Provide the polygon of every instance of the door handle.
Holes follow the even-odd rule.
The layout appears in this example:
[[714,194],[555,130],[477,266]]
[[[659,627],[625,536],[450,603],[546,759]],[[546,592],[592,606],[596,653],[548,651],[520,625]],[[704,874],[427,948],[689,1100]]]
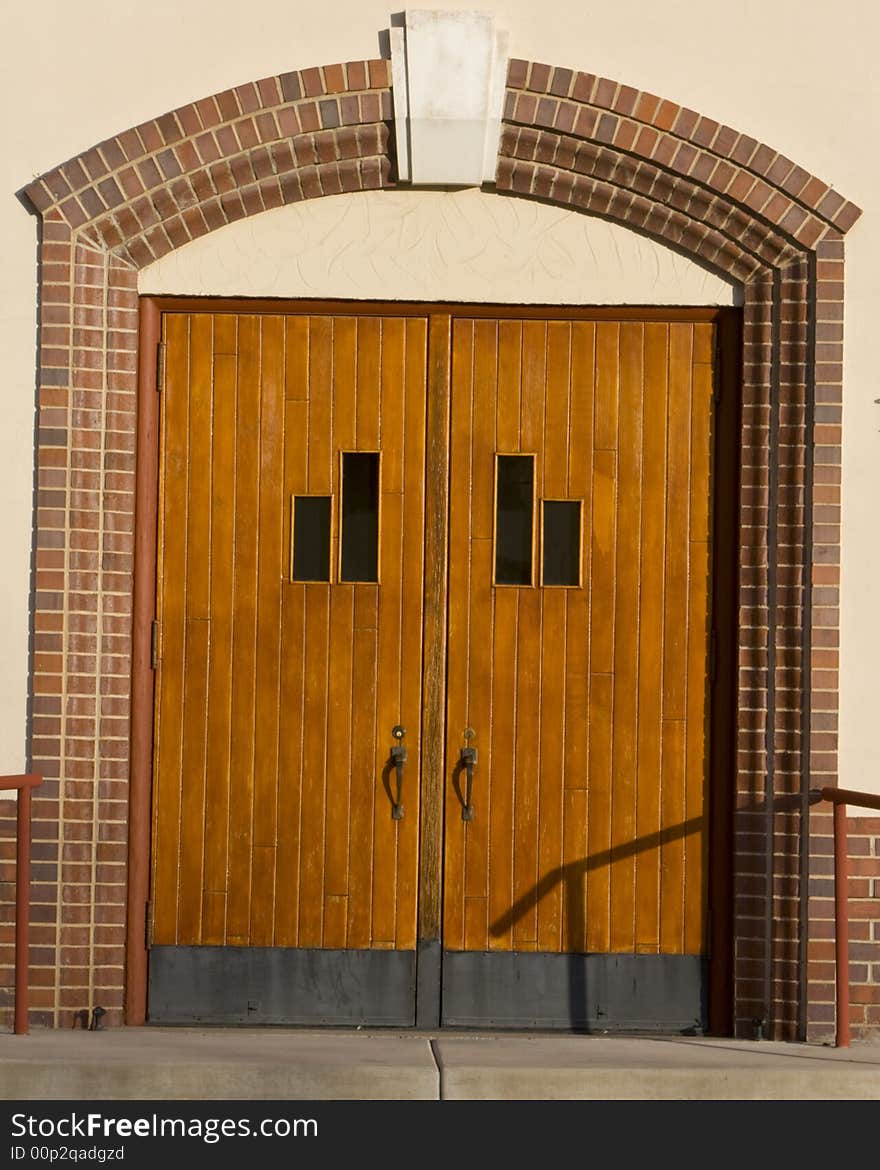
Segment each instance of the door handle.
[[[462,820],[468,822],[474,819],[474,811],[472,800],[473,773],[478,759],[478,751],[476,747],[468,746],[460,749],[459,758],[460,765],[465,771],[466,777],[464,806],[462,810]],[[469,740],[475,737],[476,733],[473,729],[467,728],[464,733],[465,739]]]
[[393,800],[392,807],[392,819],[397,820],[403,819],[404,813],[402,798],[403,771],[407,758],[407,748],[401,743],[407,730],[399,724],[392,729],[392,736],[398,741],[390,750],[390,758],[396,774],[396,796]]

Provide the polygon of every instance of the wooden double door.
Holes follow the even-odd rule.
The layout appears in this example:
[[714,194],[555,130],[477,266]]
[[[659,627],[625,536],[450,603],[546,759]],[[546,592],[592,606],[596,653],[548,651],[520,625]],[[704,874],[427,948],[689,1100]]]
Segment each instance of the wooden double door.
[[707,320],[544,318],[461,313],[300,312],[240,307],[163,313],[155,693],[149,1019],[167,1022],[331,1023],[685,1030],[706,1024],[711,702],[714,323]]

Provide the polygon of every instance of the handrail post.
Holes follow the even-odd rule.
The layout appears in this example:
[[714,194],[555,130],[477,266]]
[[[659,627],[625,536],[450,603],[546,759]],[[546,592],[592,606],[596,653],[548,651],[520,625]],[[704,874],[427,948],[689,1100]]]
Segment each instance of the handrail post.
[[30,848],[31,798],[31,784],[24,784],[18,791],[16,827],[16,905],[15,950],[14,1034],[27,1035],[28,1029],[29,933]]
[[850,998],[848,920],[848,844],[845,803],[836,799],[833,803],[834,866],[835,880],[835,951],[836,973],[836,1047],[850,1048]]
[[39,786],[42,782],[42,776],[36,774],[0,776],[0,791],[17,790],[16,834],[15,951],[14,982],[14,1034],[28,1034],[29,926],[31,806],[31,789]]
[[847,805],[880,811],[880,794],[833,787],[825,787],[809,791],[810,805],[826,801],[833,805],[833,828],[835,907],[836,1029],[836,1046],[849,1048],[851,1043],[850,1010],[848,902],[848,838],[846,818]]

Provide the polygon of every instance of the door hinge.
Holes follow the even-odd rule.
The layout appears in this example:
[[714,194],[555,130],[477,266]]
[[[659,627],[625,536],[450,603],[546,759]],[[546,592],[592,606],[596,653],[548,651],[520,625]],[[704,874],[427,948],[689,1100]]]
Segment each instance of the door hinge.
[[156,392],[160,393],[164,390],[166,361],[166,344],[160,341],[157,345],[156,368]]
[[147,949],[151,948],[153,944],[152,902],[148,900],[145,904],[145,945]]
[[160,633],[158,620],[153,620],[151,624],[151,665],[153,670],[157,669],[160,661],[159,644]]

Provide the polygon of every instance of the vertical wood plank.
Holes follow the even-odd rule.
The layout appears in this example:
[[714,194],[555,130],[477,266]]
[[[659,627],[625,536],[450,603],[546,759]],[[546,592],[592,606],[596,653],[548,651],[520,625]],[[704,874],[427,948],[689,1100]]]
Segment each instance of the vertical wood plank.
[[323,946],[323,907],[324,903],[326,788],[328,712],[327,707],[330,601],[331,587],[323,584],[308,584],[303,586],[305,594],[305,620],[304,641],[306,649],[304,686],[300,874],[298,945],[305,947]]
[[[276,896],[274,910],[274,945],[279,946],[296,946],[299,940],[301,813],[306,645],[305,640],[305,603],[306,585],[284,584],[282,604],[279,732],[278,836],[276,856]],[[293,438],[288,430],[288,443]]]
[[[295,318],[286,320],[285,363],[285,424],[283,498],[284,510],[284,583],[282,593],[278,747],[278,837],[276,853],[276,895],[274,913],[274,939],[277,946],[296,946],[299,938],[300,870],[301,864],[301,808],[303,769],[304,706],[306,667],[305,618],[306,586],[288,581],[291,551],[289,547],[291,494],[304,494],[308,487],[308,319]],[[297,324],[295,331],[290,327],[293,319]]]
[[329,494],[332,489],[336,460],[332,447],[333,327],[333,318],[315,316],[309,320],[309,398],[308,457],[308,492],[314,494]]
[[[477,320],[473,324],[470,463],[471,474],[469,606],[468,631],[468,706],[465,724],[477,732],[470,744],[479,751],[472,796],[474,819],[464,824],[465,860],[465,944],[470,948],[484,950],[488,947],[488,894],[490,883],[490,810],[492,802],[493,757],[492,752],[492,670],[494,546],[493,542],[496,411],[494,390],[497,382],[497,323]],[[466,796],[466,772],[459,775],[463,792]]]
[[691,376],[692,325],[676,323],[670,326],[667,479],[667,533],[665,579],[665,623],[663,686],[663,719],[682,719],[686,717],[687,643],[687,591],[690,475]]
[[[586,789],[589,785],[589,774],[587,745],[589,712],[589,592],[584,589],[567,591],[565,596],[564,685],[564,738],[563,747],[564,785],[566,789]],[[559,669],[557,649],[557,670]]]
[[378,620],[378,585],[361,583],[354,585],[354,629],[376,629]]
[[205,839],[202,943],[208,945],[224,943],[228,873],[227,867],[229,816],[233,601],[233,568],[235,529],[234,505],[236,433],[235,424],[237,359],[235,355],[237,324],[234,317],[216,319],[215,349],[223,345],[226,353],[214,355],[211,496],[210,658],[208,684],[208,718],[204,833]]
[[670,836],[661,846],[660,913],[660,949],[663,954],[679,954],[683,952],[684,886],[684,863],[685,843],[681,835],[685,809],[686,737],[685,720],[663,720],[662,731],[662,754],[661,831],[670,830]]
[[484,950],[488,933],[488,903],[486,897],[465,897],[465,947],[469,950]]
[[520,450],[521,381],[522,359],[522,322],[514,320],[499,321],[498,330],[498,379],[496,419],[497,448],[499,452],[515,453]]
[[693,324],[693,361],[695,365],[704,365],[711,368],[715,360],[715,332],[717,327],[714,323],[706,322]]
[[422,740],[421,713],[422,634],[423,624],[422,599],[425,586],[425,545],[425,423],[427,379],[427,320],[410,318],[405,325],[405,367],[402,438],[401,442],[403,502],[401,571],[403,575],[402,612],[401,693],[400,710],[403,726],[407,728],[408,758],[405,768],[404,819],[398,823],[398,910],[395,942],[399,949],[414,949],[417,941],[421,749]]
[[182,785],[179,875],[179,895],[176,938],[179,945],[198,945],[201,941],[202,891],[203,878],[206,735],[209,623],[207,619],[186,619],[186,652],[184,669]]
[[[324,893],[325,897],[324,947],[345,947],[349,904],[340,902],[350,891],[349,867],[352,788],[352,711],[357,700],[353,680],[354,636],[354,586],[338,583],[330,588],[329,629],[327,759]],[[333,412],[331,451],[337,507],[341,500],[338,453],[356,447],[357,353],[357,320],[353,318],[334,318],[332,333],[332,402]]]
[[[486,899],[488,894],[489,870],[489,810],[491,802],[492,748],[490,731],[492,724],[491,693],[492,667],[489,651],[492,641],[492,598],[491,581],[493,556],[492,541],[484,538],[471,540],[470,604],[469,689],[466,723],[478,733],[472,743],[478,750],[478,763],[475,770],[472,797],[475,818],[464,825],[465,854],[465,899]],[[478,949],[486,949],[487,939],[484,934]],[[465,785],[465,773],[461,774],[461,784]]]
[[[626,849],[635,838],[636,782],[636,752],[638,729],[638,680],[641,516],[641,471],[643,364],[643,324],[627,321],[620,326],[619,340],[620,348],[618,454],[617,562],[615,604],[613,770],[612,815],[612,849]],[[630,853],[614,858],[611,871],[610,946],[613,951],[634,950],[634,897],[635,857]]]
[[276,846],[255,844],[252,848],[251,870],[252,874],[252,898],[249,946],[272,946],[274,939],[274,918],[276,890]]
[[[346,945],[368,947],[371,941],[373,822],[375,796],[376,690],[376,639],[372,630],[361,636],[354,627],[377,627],[378,586],[352,586],[351,668],[348,677],[351,705],[350,722],[351,734],[350,769],[347,781],[347,859],[349,900],[346,910]],[[334,393],[342,395],[342,400],[335,403],[335,447],[340,450],[358,450],[358,403],[363,379],[363,407],[370,409],[372,419],[377,419],[379,323],[358,320],[352,324],[338,320],[335,324]],[[375,355],[370,348],[365,361],[363,347],[370,329],[375,343]],[[337,510],[341,498],[338,468],[334,467]],[[358,680],[358,702],[354,701],[352,682]],[[334,563],[338,551],[334,545]]]
[[[573,322],[571,329],[571,364],[568,466],[566,495],[573,499],[582,499],[582,589],[567,593],[565,697],[565,784],[567,788],[586,788],[588,784],[587,732],[588,726],[588,688],[590,672],[589,606],[591,571],[592,490],[593,460],[593,409],[595,324],[591,322]],[[584,847],[586,843],[586,821],[580,830]],[[586,817],[586,805],[571,804]]]
[[478,320],[473,322],[473,379],[471,460],[472,464],[472,496],[471,519],[473,539],[492,539],[494,530],[494,486],[496,439],[496,391],[498,380],[498,322]]
[[156,944],[176,943],[181,806],[181,780],[183,737],[183,669],[185,650],[185,591],[180,584],[186,580],[186,525],[175,522],[187,498],[189,342],[189,317],[182,314],[167,314],[164,319],[166,366],[161,423],[159,566],[161,584],[157,616],[161,624],[161,662],[156,681],[157,694],[156,767],[153,842],[153,937]]
[[552,321],[547,323],[547,363],[545,396],[543,496],[550,499],[565,498],[568,494],[569,462],[569,432],[571,416],[570,388],[571,376],[571,327],[568,322]]
[[[694,361],[692,377],[691,464],[690,519],[690,540],[706,542],[711,540],[710,476],[712,437],[712,406],[714,386],[712,362],[700,362]],[[709,346],[711,351],[712,327],[698,325],[694,327],[695,355],[697,347],[696,337],[701,337],[699,346],[702,351],[707,347],[705,332],[709,331]]]
[[[448,697],[446,739],[449,777],[457,767],[460,747],[464,746],[463,731],[468,725],[469,612],[468,595],[470,578],[471,500],[472,481],[471,442],[473,397],[474,322],[464,319],[452,323],[451,411],[449,532],[449,588],[447,693]],[[453,784],[446,787],[444,889],[444,946],[448,949],[463,949],[465,935],[465,917],[464,913],[466,832],[461,817],[461,802]],[[465,783],[459,769],[459,788]]]
[[289,316],[284,319],[285,335],[285,399],[303,402],[307,402],[309,397],[309,339],[310,329],[308,316]]
[[706,822],[706,802],[708,778],[709,735],[708,672],[709,644],[709,578],[710,566],[709,545],[704,542],[691,542],[691,553],[688,628],[688,676],[686,738],[686,765],[683,819],[689,823],[696,822],[685,839],[684,908],[684,951],[691,954],[700,953],[704,949],[708,871],[708,826]]
[[[519,589],[519,617],[517,633],[517,663],[515,757],[514,899],[534,898],[538,880],[538,788],[540,777],[538,750],[540,739],[540,673],[533,665],[540,661],[541,623],[540,595],[538,590]],[[534,902],[521,914],[513,925],[513,949],[535,950],[537,941],[537,906]]]
[[[563,799],[566,721],[567,629],[567,589],[542,588],[541,701],[539,759],[540,779],[538,821],[538,878],[561,873],[563,855],[564,811]],[[550,499],[566,497],[568,485],[571,358],[571,330],[568,322],[547,323],[547,360],[543,436],[543,496]],[[557,952],[561,949],[565,878],[556,879],[538,904],[537,950]],[[541,581],[541,564],[537,568],[536,580]],[[538,524],[544,519],[539,513]]]
[[516,640],[513,634],[517,627],[518,591],[513,589],[498,589],[495,595],[495,611],[492,650],[492,713],[491,743],[492,757],[490,823],[491,850],[489,894],[489,949],[508,950],[512,948],[512,926],[506,917],[514,901],[513,859],[514,853],[514,808],[516,701]]
[[402,551],[402,497],[400,493],[382,492],[381,550],[382,562],[389,570],[383,573],[379,594],[377,728],[377,741],[375,745],[375,773],[378,783],[374,822],[373,908],[373,940],[393,946],[396,935],[397,903],[397,844],[400,822],[392,819],[390,760],[391,729],[401,721],[401,621],[402,583],[399,568]]
[[616,564],[616,510],[617,480],[616,453],[596,448],[594,455],[591,525],[591,608],[590,623],[591,673],[611,674],[614,668],[614,644],[615,622],[614,607]]
[[[663,651],[663,607],[666,513],[666,459],[668,326],[662,322],[645,324],[645,382],[643,444],[641,576],[638,700],[639,704],[636,829],[637,838],[646,838],[660,831],[662,675]],[[654,953],[659,950],[659,909],[660,849],[641,850],[636,857],[635,888],[635,942],[637,952]]]
[[[421,755],[418,938],[427,942],[439,942],[442,916],[443,800],[447,785],[445,761],[446,700],[447,597],[449,473],[449,435],[451,339],[451,318],[446,314],[433,314],[429,320],[426,422],[426,464],[430,470],[425,487],[424,642],[423,665],[423,698],[424,720]],[[429,1013],[418,1013],[426,1023]],[[432,1007],[430,1019],[436,1019]]]
[[[535,493],[538,498],[543,494],[543,466],[544,410],[546,392],[547,348],[547,324],[540,321],[524,321],[522,328],[522,367],[520,433],[519,448],[524,452],[535,452]],[[536,516],[533,520],[533,539],[536,533]],[[537,581],[539,577],[535,570],[533,580]],[[533,549],[537,545],[533,540]]]
[[190,319],[190,348],[188,430],[188,480],[186,506],[187,544],[191,552],[186,563],[186,607],[188,618],[208,618],[210,606],[210,560],[212,471],[211,460],[212,431],[213,318],[205,314],[193,314]]
[[[570,404],[567,494],[571,498],[584,498],[584,538],[591,531],[589,523],[593,445],[596,324],[592,322],[573,322],[571,328],[571,353]],[[589,581],[588,565],[584,565],[584,580]]]
[[614,691],[613,677],[609,674],[592,674],[590,686],[590,722],[589,727],[590,787],[588,795],[588,856],[590,860],[586,893],[586,938],[588,951],[607,952],[610,944],[610,877],[611,821],[613,704]]
[[[381,485],[379,620],[378,635],[378,665],[376,775],[383,785],[377,792],[374,820],[373,933],[374,942],[393,945],[396,937],[398,902],[398,838],[402,822],[392,819],[390,789],[391,781],[389,761],[392,727],[402,722],[401,703],[403,574],[404,557],[403,532],[402,462],[400,449],[403,443],[403,384],[405,372],[405,322],[399,318],[382,318],[380,383],[376,409],[382,450]],[[387,478],[386,459],[393,448],[397,450],[390,463],[396,485]]]
[[404,405],[406,322],[403,318],[383,318],[382,325],[380,433],[381,439],[383,492],[401,493],[403,489],[404,421]]
[[382,319],[365,317],[358,321],[356,436],[357,449],[363,451],[379,450],[379,385],[381,365],[382,333]]
[[[352,707],[357,700],[353,672],[353,586],[339,584],[331,588],[329,618],[329,649],[327,770],[325,839],[326,843],[324,892],[326,897],[348,895],[349,824],[351,813],[351,787]],[[344,937],[342,942],[325,939],[325,946],[344,946]]]
[[[662,703],[663,723],[661,820],[663,828],[681,831],[685,808],[688,615],[688,582],[692,373],[693,325],[679,323],[670,325],[667,461],[667,531],[664,594],[664,639]],[[680,953],[683,948],[684,863],[685,844],[680,835],[661,846],[660,949],[665,953]]]
[[207,736],[211,519],[211,410],[213,329],[211,316],[198,314],[191,317],[190,340],[187,473],[188,485],[184,508],[187,550],[186,575],[186,648],[184,664],[183,747],[181,785],[180,871],[177,934],[179,945],[195,945],[201,942]]
[[564,791],[563,882],[563,925],[561,949],[569,953],[585,953],[587,949],[586,889],[589,878],[586,834],[587,828],[587,791],[582,788],[569,788]]
[[284,319],[267,315],[261,319],[260,358],[259,536],[254,767],[254,874],[252,891],[251,944],[258,946],[272,945],[274,930],[275,872],[277,836],[281,599],[281,582],[285,559],[283,553],[285,372]]
[[[713,370],[708,361],[694,364],[691,439],[691,481],[687,701],[685,819],[700,821],[700,828],[685,839],[684,953],[699,953],[704,950],[708,870],[708,828],[705,822],[708,777],[709,737],[708,666],[711,613],[710,548],[710,519]],[[711,326],[695,326],[694,356],[712,354]]]
[[250,934],[253,820],[254,739],[259,491],[260,392],[259,355],[259,317],[239,318],[239,353],[236,404],[237,445],[235,499],[235,549],[233,591],[233,651],[230,756],[230,804],[228,862],[233,879],[228,889],[226,945],[247,945]]
[[[559,872],[563,860],[565,715],[565,693],[567,633],[566,628],[567,590],[549,589],[543,593],[542,642],[540,654],[541,698],[540,741],[537,770],[539,789],[538,832],[538,877]],[[555,881],[538,905],[537,950],[557,952],[561,946],[564,889],[562,881]],[[547,449],[544,467],[549,468],[551,460]]]
[[595,366],[596,384],[594,434],[596,450],[615,450],[617,445],[619,376],[619,345],[620,323],[601,321],[596,323],[596,345]]
[[291,400],[285,402],[284,425],[285,432],[283,510],[283,542],[284,556],[282,571],[285,582],[289,582],[292,572],[292,496],[306,494],[308,490],[308,401]]
[[339,317],[333,319],[332,338],[332,354],[333,450],[332,457],[335,465],[337,461],[336,452],[357,449],[357,371],[359,320],[353,317]]
[[[589,770],[588,823],[588,853],[591,859],[608,858],[611,843],[612,733],[614,648],[614,589],[616,565],[616,518],[617,370],[618,326],[599,321],[596,327],[592,494],[590,512],[590,668],[588,746]],[[607,860],[591,862],[586,889],[587,919],[587,950],[606,951],[610,942],[610,867]]]
[[375,628],[355,628],[353,636],[353,679],[357,680],[357,702],[353,704],[352,723],[349,855],[350,893],[347,921],[347,946],[355,948],[368,948],[372,941],[372,924],[374,811],[376,802],[383,797],[375,771],[377,668],[377,632]]
[[344,948],[347,934],[347,926],[348,896],[329,896],[325,898],[324,915],[324,934],[325,946],[329,948]]
[[349,839],[351,776],[352,632],[353,610],[353,591],[351,585],[337,585],[330,591],[330,646],[328,696],[328,743],[326,749],[324,880],[324,947],[344,947],[346,918],[344,900],[349,891]]

